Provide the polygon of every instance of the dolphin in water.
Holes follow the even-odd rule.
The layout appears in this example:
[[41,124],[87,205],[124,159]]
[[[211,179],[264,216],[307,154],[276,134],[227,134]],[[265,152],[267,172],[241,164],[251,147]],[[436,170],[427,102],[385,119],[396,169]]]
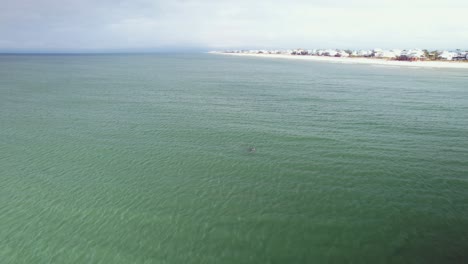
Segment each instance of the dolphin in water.
[[256,148],[252,146],[248,148],[248,152],[251,153],[255,152],[256,150]]

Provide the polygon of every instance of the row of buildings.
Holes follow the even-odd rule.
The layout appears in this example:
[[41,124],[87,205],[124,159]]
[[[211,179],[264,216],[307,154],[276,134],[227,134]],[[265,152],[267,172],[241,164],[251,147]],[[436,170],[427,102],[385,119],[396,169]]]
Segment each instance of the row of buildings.
[[302,55],[303,56],[319,56],[342,57],[368,57],[385,59],[404,60],[414,61],[425,60],[468,60],[468,51],[460,51],[462,50],[450,51],[445,50],[439,51],[432,51],[417,49],[401,50],[397,49],[387,50],[380,49],[364,50],[352,50],[330,49],[314,49],[310,50],[304,49],[295,49],[291,50],[240,50],[224,51],[230,53],[266,54]]

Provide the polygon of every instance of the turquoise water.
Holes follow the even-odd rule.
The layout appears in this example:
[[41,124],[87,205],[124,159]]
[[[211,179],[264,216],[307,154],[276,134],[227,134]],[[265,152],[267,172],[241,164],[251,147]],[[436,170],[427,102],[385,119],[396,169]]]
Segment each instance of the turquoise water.
[[0,60],[0,258],[2,263],[462,263],[468,261],[468,71],[397,68],[213,55],[148,55],[2,55]]

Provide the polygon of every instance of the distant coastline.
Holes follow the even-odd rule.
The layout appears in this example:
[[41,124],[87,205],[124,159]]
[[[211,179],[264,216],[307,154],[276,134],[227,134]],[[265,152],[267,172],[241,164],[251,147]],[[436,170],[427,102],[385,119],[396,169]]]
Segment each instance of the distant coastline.
[[268,58],[287,59],[326,62],[349,64],[369,64],[386,66],[403,67],[430,68],[445,68],[468,69],[468,63],[460,61],[421,61],[407,61],[393,60],[384,58],[366,57],[340,57],[320,56],[312,55],[304,56],[300,55],[282,54],[254,53],[234,53],[217,51],[213,51],[209,54],[215,54],[235,56],[242,56],[255,57]]

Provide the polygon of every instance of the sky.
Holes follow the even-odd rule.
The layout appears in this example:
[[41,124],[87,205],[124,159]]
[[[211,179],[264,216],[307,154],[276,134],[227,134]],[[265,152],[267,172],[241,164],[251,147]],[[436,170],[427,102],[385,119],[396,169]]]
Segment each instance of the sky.
[[201,51],[231,49],[337,48],[349,49],[387,48],[468,49],[468,0],[281,0],[238,0],[234,1],[214,0],[173,0],[169,1],[153,0],[0,0],[0,52],[107,52],[130,51]]

